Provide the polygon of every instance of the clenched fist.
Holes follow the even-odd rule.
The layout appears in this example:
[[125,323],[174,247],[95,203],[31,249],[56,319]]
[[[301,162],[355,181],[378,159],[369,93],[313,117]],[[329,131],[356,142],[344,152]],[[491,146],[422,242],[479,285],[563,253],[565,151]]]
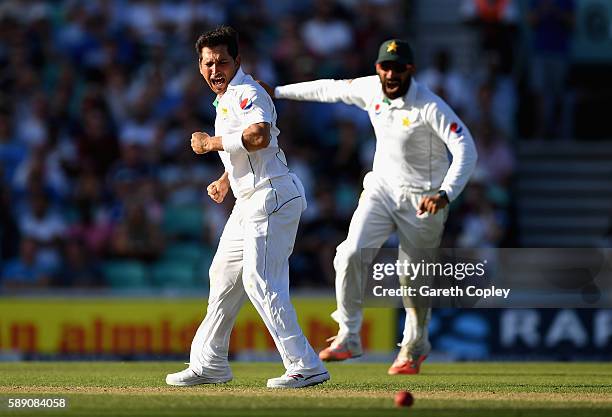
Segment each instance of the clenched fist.
[[207,192],[210,198],[214,201],[219,204],[223,202],[228,192],[229,188],[229,180],[226,173],[220,179],[211,183],[207,188]]
[[210,137],[207,133],[203,132],[194,132],[191,137],[191,146],[193,151],[197,154],[204,154],[212,150],[212,145]]

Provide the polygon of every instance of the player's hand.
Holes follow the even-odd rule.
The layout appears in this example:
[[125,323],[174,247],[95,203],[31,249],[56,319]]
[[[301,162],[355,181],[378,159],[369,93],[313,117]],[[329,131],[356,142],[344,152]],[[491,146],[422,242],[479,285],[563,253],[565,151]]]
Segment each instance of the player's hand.
[[212,145],[210,137],[207,133],[203,132],[194,132],[191,137],[191,146],[193,151],[197,154],[204,154],[212,150]]
[[211,183],[207,188],[207,192],[210,198],[214,201],[219,204],[223,202],[228,192],[229,188],[229,182],[227,179],[223,180],[222,178]]
[[271,86],[263,81],[259,80],[256,80],[265,90],[270,96],[271,98],[275,98],[274,89],[275,88]]
[[421,199],[417,212],[417,215],[422,215],[426,213],[430,213],[435,215],[437,212],[445,208],[449,204],[446,198],[438,194],[430,196],[426,196]]

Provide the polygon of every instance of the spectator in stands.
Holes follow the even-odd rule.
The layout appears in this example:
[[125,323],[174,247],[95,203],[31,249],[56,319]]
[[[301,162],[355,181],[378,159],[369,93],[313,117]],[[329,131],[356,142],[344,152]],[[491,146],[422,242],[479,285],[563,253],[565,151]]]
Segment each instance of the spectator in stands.
[[2,269],[2,275],[0,281],[1,287],[5,290],[12,290],[41,288],[48,287],[52,281],[52,274],[45,262],[41,260],[38,251],[38,245],[34,239],[26,238],[21,241],[19,258],[8,261]]
[[128,143],[121,146],[120,160],[116,162],[109,172],[109,183],[114,199],[115,212],[114,217],[121,216],[124,202],[135,195],[140,195],[147,191],[153,186],[157,185],[158,165],[148,162],[145,155],[147,148],[136,141],[135,143]]
[[472,95],[466,79],[461,73],[454,68],[451,53],[448,48],[442,48],[435,53],[433,65],[421,72],[418,76],[419,81],[450,104],[461,117],[465,110],[470,104]]
[[306,45],[315,55],[323,57],[329,57],[334,54],[349,49],[353,42],[353,34],[350,26],[343,20],[337,17],[337,5],[334,1],[324,0],[315,0],[314,7],[314,15],[311,19],[307,20],[302,28],[301,35]]
[[101,179],[97,176],[93,166],[89,166],[84,168],[75,184],[75,188],[74,193],[70,202],[75,211],[76,219],[70,226],[67,234],[70,240],[77,240],[83,244],[85,250],[97,256],[103,256],[107,254],[110,238],[112,231],[112,225],[109,207],[104,200],[104,192]]
[[129,80],[128,72],[125,67],[115,64],[106,67],[104,76],[105,80],[105,86],[104,91],[105,101],[108,103],[113,123],[117,123],[125,118],[130,106],[128,94]]
[[30,147],[39,147],[45,144],[48,139],[48,129],[49,125],[48,114],[48,103],[47,98],[43,92],[36,92],[31,99],[31,102],[18,114],[17,135],[20,141]]
[[333,167],[336,173],[340,173],[340,177],[347,178],[358,178],[361,174],[362,168],[360,164],[358,156],[359,132],[355,123],[348,119],[344,119],[336,122],[337,141],[334,151]]
[[23,145],[18,143],[13,133],[11,115],[6,111],[0,111],[0,164],[3,174],[2,179],[3,183],[12,183],[15,171],[27,156],[27,148]]
[[69,182],[52,148],[51,144],[42,144],[30,150],[29,157],[21,162],[16,171],[13,180],[13,187],[16,192],[22,194],[31,192],[31,185],[33,181],[38,181],[53,200],[60,200],[64,198],[69,191]]
[[42,193],[31,194],[29,209],[19,217],[19,223],[20,231],[23,236],[35,241],[40,259],[49,270],[56,271],[61,264],[61,255],[60,250],[65,236],[66,224],[61,214],[50,207],[50,202],[46,194]]
[[519,18],[519,9],[516,0],[463,0],[460,7],[460,12],[466,23],[474,25],[479,31],[482,51],[492,52],[501,58],[500,64],[502,72],[508,73],[513,69],[515,52],[514,51],[515,41],[517,33],[517,25]]
[[507,222],[506,217],[506,213],[502,210],[497,209],[487,196],[488,187],[483,172],[476,172],[472,179],[465,190],[464,205],[465,214],[462,218],[461,231],[457,238],[457,247],[474,248],[485,248],[498,247],[504,236],[505,225]]
[[122,145],[137,144],[143,146],[142,151],[147,151],[153,149],[159,145],[161,132],[157,123],[151,116],[151,99],[155,92],[149,91],[138,98],[133,104],[131,108],[131,117],[124,121],[120,128],[120,140]]
[[474,74],[474,81],[477,86],[475,99],[471,100],[473,104],[466,109],[467,114],[471,124],[478,124],[487,119],[491,119],[504,136],[511,138],[515,136],[517,112],[517,104],[518,100],[515,81],[509,74],[501,73],[499,65],[499,59],[492,53],[489,57],[489,64],[482,72]]
[[538,122],[536,132],[536,136],[548,138],[563,135],[568,137],[571,133],[564,122],[568,121],[572,114],[562,114],[562,107],[567,96],[567,79],[569,67],[569,56],[575,21],[575,0],[531,0],[528,20],[533,32],[533,55],[531,59],[531,69],[532,87],[537,96],[538,106]]
[[161,31],[160,12],[160,0],[135,0],[126,4],[122,12],[124,20],[130,30],[135,32],[140,39],[153,41],[161,38],[163,35]]
[[147,214],[147,212],[142,202],[136,199],[128,202],[126,207],[125,216],[116,227],[113,233],[111,241],[111,255],[119,257],[132,258],[144,261],[151,261],[157,259],[161,254],[164,248],[164,241],[163,236],[159,227]]
[[511,185],[510,181],[514,168],[514,159],[512,151],[508,144],[506,139],[497,127],[491,118],[487,117],[473,127],[475,136],[479,139],[476,142],[479,158],[477,164],[477,169],[483,172],[485,177],[496,185],[508,189]]
[[60,271],[57,275],[57,285],[75,288],[82,287],[86,288],[99,287],[103,284],[103,279],[101,271],[97,262],[88,251],[84,241],[77,239],[69,239],[64,246],[64,262]]
[[70,59],[73,65],[78,65],[83,62],[83,56],[88,44],[92,42],[87,32],[87,25],[88,13],[86,5],[82,3],[73,3],[67,6],[64,15],[64,21],[57,29],[56,40],[58,49],[62,51],[65,56]]
[[76,137],[76,144],[79,168],[78,166],[78,171],[88,170],[93,169],[96,175],[102,178],[106,176],[110,168],[119,159],[119,145],[116,133],[113,129],[112,121],[102,108],[98,107],[85,108],[82,114],[82,124],[78,126]]
[[[278,30],[280,35],[276,42],[276,46],[272,51],[272,57],[281,77],[287,79],[293,72],[293,66],[296,61],[303,61],[308,59],[308,51],[306,45],[301,36],[299,22],[293,17],[287,17],[278,22]],[[264,77],[257,77],[262,79]]]

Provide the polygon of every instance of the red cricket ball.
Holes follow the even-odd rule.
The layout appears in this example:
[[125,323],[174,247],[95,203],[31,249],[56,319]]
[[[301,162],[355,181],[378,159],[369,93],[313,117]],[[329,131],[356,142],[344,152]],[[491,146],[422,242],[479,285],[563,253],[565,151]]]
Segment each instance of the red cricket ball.
[[410,392],[406,391],[400,391],[395,394],[394,404],[395,402],[396,407],[408,407],[412,406],[414,402],[414,398]]

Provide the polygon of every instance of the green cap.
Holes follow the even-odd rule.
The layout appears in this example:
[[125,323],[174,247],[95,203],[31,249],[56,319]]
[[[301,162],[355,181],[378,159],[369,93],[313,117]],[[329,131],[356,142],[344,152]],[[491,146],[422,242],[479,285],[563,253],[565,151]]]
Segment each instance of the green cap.
[[386,41],[381,44],[376,62],[377,64],[386,61],[393,61],[402,64],[413,64],[413,52],[408,42],[398,39],[392,39]]

